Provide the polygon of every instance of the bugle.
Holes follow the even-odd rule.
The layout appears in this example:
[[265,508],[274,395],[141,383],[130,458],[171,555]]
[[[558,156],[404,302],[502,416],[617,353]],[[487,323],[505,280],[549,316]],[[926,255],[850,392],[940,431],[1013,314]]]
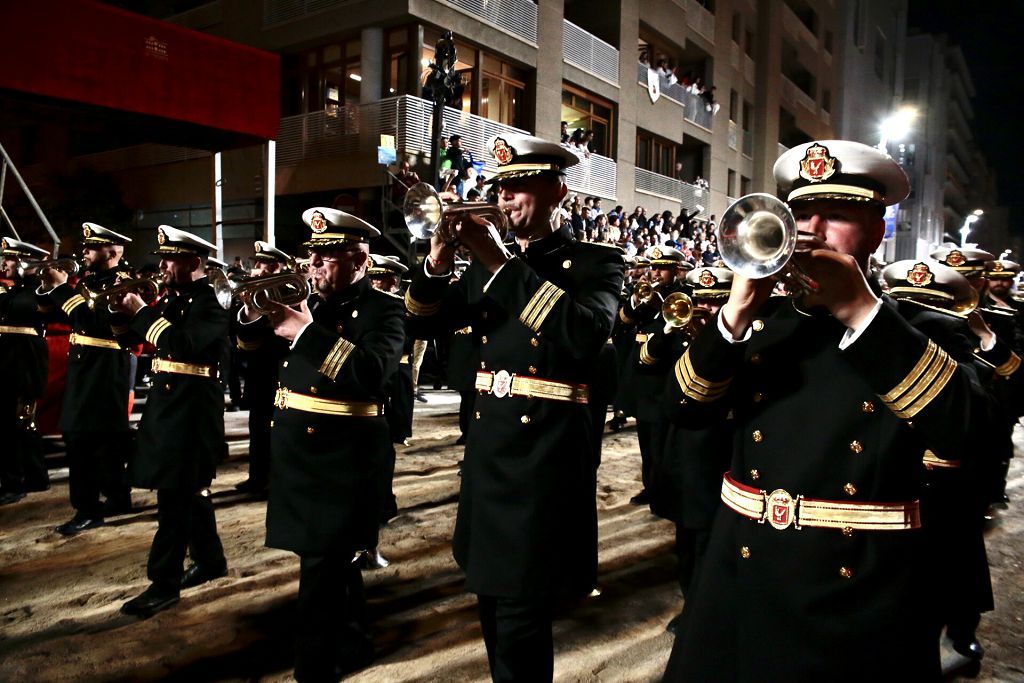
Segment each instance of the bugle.
[[791,293],[800,295],[817,291],[818,285],[790,261],[798,245],[798,232],[795,218],[785,203],[770,194],[754,193],[740,198],[728,207],[716,229],[718,246],[722,259],[729,268],[738,274],[751,279],[759,279],[774,276],[783,281]]
[[407,227],[412,236],[418,239],[430,239],[436,231],[445,243],[451,244],[457,241],[453,226],[469,213],[488,220],[495,225],[499,233],[503,235],[508,230],[508,219],[505,213],[495,205],[487,202],[471,202],[467,201],[445,202],[440,195],[431,185],[422,182],[410,187],[405,196],[403,211]]
[[309,282],[304,275],[297,273],[285,273],[281,274],[257,277],[244,280],[237,284],[232,295],[241,299],[253,312],[264,315],[270,312],[272,303],[288,306],[297,304],[305,300],[310,296],[311,290]]
[[40,260],[22,260],[18,262],[18,269],[21,274],[28,270],[35,269],[43,269],[50,268],[62,271],[70,275],[77,275],[81,269],[81,265],[76,259],[68,257],[63,258]]
[[693,337],[702,329],[711,315],[709,311],[695,306],[690,296],[682,292],[674,292],[666,297],[662,304],[661,313],[665,323],[665,334],[678,330],[683,330],[688,336]]
[[110,307],[110,302],[128,293],[136,293],[148,304],[156,299],[163,285],[163,277],[158,274],[146,277],[124,280],[110,287],[97,291],[91,290],[84,286],[79,286],[79,293],[86,301],[89,308],[94,310],[98,304],[105,303]]

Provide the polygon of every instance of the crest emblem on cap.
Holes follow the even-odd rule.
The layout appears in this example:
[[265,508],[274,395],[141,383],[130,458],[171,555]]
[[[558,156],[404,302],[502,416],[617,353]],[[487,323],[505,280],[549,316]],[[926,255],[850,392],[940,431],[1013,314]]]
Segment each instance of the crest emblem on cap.
[[314,233],[320,234],[326,231],[327,227],[325,215],[318,211],[314,211],[310,218],[310,227]]
[[255,245],[255,252],[260,253],[258,252],[262,252],[262,246],[258,241]]
[[993,273],[994,272],[1000,272],[1004,270],[1004,267],[1001,261],[995,261],[991,269]]
[[831,177],[836,171],[835,165],[837,160],[831,157],[827,148],[817,143],[807,148],[804,158],[800,162],[800,176],[812,182],[821,182]]
[[91,237],[91,229],[87,226],[83,226],[83,238],[87,238]]
[[499,165],[505,165],[511,162],[515,154],[514,149],[509,146],[506,140],[500,137],[495,139],[492,149],[492,154]]
[[660,259],[663,257],[663,253],[660,249],[656,247],[651,253],[651,256],[655,259]]
[[698,280],[699,284],[705,287],[712,287],[718,283],[717,279],[711,271],[705,269],[701,273]]
[[914,265],[907,273],[905,280],[915,287],[924,287],[931,284],[934,280],[934,276],[927,264],[919,262]]
[[6,239],[2,239],[1,241],[0,239],[0,249],[5,250],[9,249],[8,248],[8,243]]
[[166,235],[163,230],[158,228],[158,233],[157,240],[159,245],[164,245],[166,241]]
[[960,250],[951,250],[946,258],[946,264],[953,267],[961,266],[967,262],[967,260]]

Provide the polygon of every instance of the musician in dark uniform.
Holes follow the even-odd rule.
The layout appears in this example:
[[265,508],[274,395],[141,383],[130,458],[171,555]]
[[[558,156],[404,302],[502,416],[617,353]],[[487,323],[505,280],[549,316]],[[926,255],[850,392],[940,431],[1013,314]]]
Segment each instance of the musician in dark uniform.
[[[393,444],[407,444],[408,438],[412,435],[413,409],[414,404],[411,357],[413,340],[407,336],[399,366],[399,371],[388,381],[387,394],[387,408],[385,412]],[[386,256],[371,254],[372,264],[367,272],[373,287],[381,291],[401,297],[400,286],[401,278],[409,269],[395,256]],[[389,496],[393,502],[394,497],[389,488]],[[391,466],[393,475],[394,462]]]
[[919,502],[923,480],[921,457],[926,447],[942,458],[968,457],[975,433],[991,428],[991,401],[971,369],[959,365],[942,346],[911,325],[890,298],[877,296],[865,279],[868,260],[884,234],[883,208],[904,199],[910,191],[904,172],[886,153],[853,141],[823,141],[800,144],[780,157],[773,169],[803,235],[793,260],[818,287],[797,297],[770,297],[775,285],[771,278],[753,280],[735,275],[729,300],[678,361],[666,391],[666,403],[679,425],[700,430],[733,415],[733,454],[705,558],[695,578],[665,676],[668,681],[938,680],[938,639],[931,620]]
[[[122,613],[146,617],[178,603],[180,589],[193,587],[227,574],[227,568],[208,488],[214,478],[216,465],[224,453],[224,405],[221,375],[228,353],[228,312],[220,303],[205,274],[204,261],[216,246],[192,234],[163,224],[157,229],[159,267],[167,293],[155,306],[150,306],[134,291],[120,297],[113,307],[131,316],[128,328],[137,339],[144,339],[155,347],[152,369],[153,383],[139,426],[137,454],[129,468],[131,483],[138,488],[157,489],[158,525],[150,550],[146,573],[152,584],[141,594],[121,606]],[[187,549],[193,564],[186,570],[182,569]]]
[[47,260],[50,255],[46,250],[23,241],[4,237],[0,243],[2,254],[0,277],[7,284],[0,284],[0,403],[0,432],[5,436],[4,448],[0,455],[0,505],[13,503],[23,499],[28,491],[45,490],[48,486],[48,477],[41,450],[41,439],[35,424],[36,401],[44,394],[47,382],[48,362],[47,348],[43,335],[45,331],[45,316],[39,309],[35,291],[39,284],[39,277],[35,268],[22,269],[19,264],[24,260]]
[[596,584],[596,480],[586,382],[592,375],[592,366],[610,334],[622,284],[623,259],[617,250],[575,241],[567,227],[559,229],[551,220],[567,191],[563,171],[578,160],[570,151],[532,136],[506,134],[487,142],[499,168],[490,180],[497,183],[500,208],[506,213],[515,242],[507,251],[495,227],[476,216],[466,216],[454,229],[455,237],[473,253],[472,262],[460,280],[451,284],[455,247],[435,232],[423,270],[417,272],[405,297],[408,310],[427,338],[470,325],[481,359],[476,378],[477,395],[462,470],[461,488],[453,546],[455,559],[466,573],[468,590],[478,595],[481,624],[493,680],[551,681],[553,668],[552,607],[557,596],[586,596]]
[[[236,333],[235,340],[237,350],[236,359],[241,362],[240,372],[244,381],[243,405],[249,410],[249,478],[235,487],[240,491],[260,496],[265,494],[269,480],[271,428],[274,396],[278,385],[278,371],[281,360],[287,355],[288,345],[284,340],[271,335],[248,342]],[[264,241],[254,241],[253,272],[255,278],[279,275],[292,263],[292,256]]]
[[[731,455],[732,437],[728,420],[714,423],[703,429],[680,428],[666,418],[666,440],[651,465],[650,479],[652,512],[675,523],[675,551],[677,559],[677,576],[682,596],[687,598],[693,577],[707,546],[714,515],[718,507],[722,472],[728,468]],[[681,329],[674,327],[667,333],[663,330],[654,331],[643,346],[641,355],[654,369],[668,361],[668,372],[673,372],[674,362],[711,317],[718,312],[730,293],[733,275],[729,269],[720,267],[700,267],[687,272],[686,281],[694,310],[691,323]],[[678,615],[667,624],[667,630],[676,634],[682,615]]]
[[[365,274],[370,265],[369,242],[381,232],[352,214],[317,206],[302,214],[313,235],[304,245],[310,249],[315,293],[297,310],[276,304],[269,315],[241,327],[239,333],[246,340],[274,332],[290,344],[290,352],[282,363],[272,428],[270,494],[267,519],[267,545],[299,554],[300,566],[295,676],[298,681],[336,680],[345,673],[362,668],[372,660],[372,643],[365,620],[362,576],[353,559],[379,521],[381,479],[392,446],[384,410],[386,381],[397,371],[404,338],[402,300],[373,288]],[[256,317],[246,307],[242,313],[247,321]]]
[[[91,303],[67,283],[68,273],[52,268],[42,273],[44,301],[59,308],[67,318],[71,328],[66,387],[59,425],[67,448],[70,500],[75,512],[74,517],[55,529],[61,534],[73,535],[103,524],[105,516],[125,513],[131,510],[130,490],[125,469],[131,444],[128,403],[131,389],[131,353],[116,337],[127,332],[125,315],[111,312],[105,300]],[[105,227],[87,222],[82,226],[84,274],[78,285],[95,294],[130,275],[120,263],[124,247],[131,239]],[[106,497],[106,504],[100,502],[101,493]]]
[[611,339],[616,352],[617,377],[615,397],[613,401],[613,416],[607,423],[611,432],[619,432],[625,425],[628,417],[635,416],[636,406],[636,392],[631,380],[635,373],[632,355],[634,342],[637,332],[638,321],[626,317],[626,307],[630,305],[631,296],[637,282],[644,277],[650,264],[648,259],[641,255],[624,257],[626,268],[623,289],[620,296],[620,305],[613,329]]
[[653,287],[653,293],[645,300],[641,300],[635,289],[632,296],[623,304],[622,317],[636,322],[637,328],[631,350],[630,362],[633,370],[630,379],[636,402],[637,432],[641,457],[641,478],[643,489],[629,500],[635,505],[647,505],[650,501],[649,487],[651,466],[658,457],[664,442],[668,426],[661,399],[666,378],[678,353],[657,359],[647,354],[645,348],[648,338],[664,328],[666,323],[661,314],[661,303],[674,292],[684,292],[685,288],[678,278],[681,273],[692,268],[679,250],[669,246],[655,246],[647,249],[644,255],[650,262],[649,284]]
[[[945,628],[953,648],[967,657],[980,660],[985,652],[975,635],[982,613],[994,609],[993,596],[983,536],[987,500],[981,474],[999,460],[996,444],[998,432],[977,433],[969,457],[939,458],[929,449],[922,456],[925,482],[921,499],[921,518],[931,570],[927,576],[931,589],[930,607],[934,616],[936,633]],[[991,389],[1002,383],[1000,374],[993,371],[1012,357],[976,312],[969,313],[977,300],[975,291],[965,277],[953,269],[930,259],[910,259],[889,264],[882,273],[889,294],[900,301],[910,322],[930,337],[943,339],[943,349],[963,366],[971,366],[983,384]],[[936,316],[928,311],[951,311],[946,316]],[[1016,372],[1011,363],[1007,376]]]

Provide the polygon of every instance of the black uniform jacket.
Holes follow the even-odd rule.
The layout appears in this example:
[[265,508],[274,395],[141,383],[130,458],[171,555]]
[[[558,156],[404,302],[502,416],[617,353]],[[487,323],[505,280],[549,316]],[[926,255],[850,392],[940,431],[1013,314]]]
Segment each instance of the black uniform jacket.
[[[369,526],[378,524],[380,472],[392,447],[386,418],[325,414],[278,407],[274,412],[271,443],[271,483],[267,519],[267,545],[301,554],[321,555],[331,551],[356,551]],[[318,398],[340,401],[385,403],[385,383],[397,370],[404,342],[402,299],[372,288],[365,276],[346,290],[323,300],[315,293],[308,301],[314,320],[298,338],[280,366],[280,385],[285,390]],[[273,334],[268,324],[242,325],[238,335],[248,341],[261,334]]]
[[[69,349],[67,372],[67,388],[65,392],[59,426],[63,432],[114,432],[127,430],[129,422],[128,406],[130,375],[130,351],[123,347],[115,349],[76,344],[72,344]],[[51,290],[45,297],[67,316],[72,333],[116,342],[119,337],[130,338],[126,315],[111,313],[106,303],[102,302],[92,309],[77,290],[65,283]],[[79,284],[94,293],[114,284],[119,274],[127,278],[128,273],[112,269],[104,271],[87,273]]]
[[[587,404],[483,393],[477,396],[462,469],[461,492],[453,547],[455,559],[467,573],[467,589],[478,594],[511,597],[544,596],[562,592],[585,593],[593,588],[596,571],[596,509],[592,427]],[[425,337],[470,325],[479,354],[481,371],[498,371],[574,384],[587,384],[593,375],[595,360],[609,336],[621,286],[623,264],[619,250],[574,241],[566,229],[531,243],[524,254],[514,245],[516,255],[494,276],[475,261],[456,284],[449,285],[448,278],[428,278],[422,270],[415,277],[405,299],[413,321],[423,324]]]
[[[661,422],[666,418],[662,398],[666,378],[671,372],[675,361],[682,351],[685,341],[680,334],[664,335],[665,320],[660,311],[661,298],[655,297],[652,303],[631,310],[627,302],[624,311],[629,311],[629,316],[639,321],[630,352],[632,390],[635,394],[635,415],[638,421]],[[657,290],[663,296],[686,290],[677,281]]]
[[224,395],[220,377],[229,349],[228,331],[230,314],[218,303],[213,289],[204,277],[161,299],[156,305],[143,308],[132,319],[129,326],[132,332],[155,346],[154,358],[215,368],[215,376],[207,377],[166,372],[155,372],[139,427],[137,454],[130,466],[131,483],[136,487],[154,489],[159,488],[197,491],[208,486],[214,477],[216,464],[223,456],[226,447],[224,439]]
[[[992,424],[991,401],[970,369],[960,366],[949,354],[907,322],[894,302],[886,298],[872,322],[845,351],[838,348],[846,328],[829,316],[809,316],[797,310],[789,299],[776,297],[765,304],[747,343],[731,344],[722,337],[714,318],[678,361],[666,389],[666,406],[681,426],[702,429],[734,415],[731,476],[743,485],[770,493],[780,488],[791,495],[824,500],[893,503],[921,498],[923,449],[931,448],[939,458],[958,458],[970,453],[974,434]],[[935,634],[927,623],[927,565],[921,530],[880,531],[788,526],[781,530],[748,518],[720,504],[706,556],[685,609],[684,632],[677,638],[665,680],[798,681],[931,680],[939,674]]]
[[48,356],[47,346],[44,338],[45,326],[44,312],[39,310],[35,289],[38,285],[38,278],[31,277],[16,283],[10,289],[0,286],[0,325],[35,329],[36,335],[0,332],[0,379],[4,383],[1,390],[4,394],[24,400],[35,400],[42,396],[47,386]]

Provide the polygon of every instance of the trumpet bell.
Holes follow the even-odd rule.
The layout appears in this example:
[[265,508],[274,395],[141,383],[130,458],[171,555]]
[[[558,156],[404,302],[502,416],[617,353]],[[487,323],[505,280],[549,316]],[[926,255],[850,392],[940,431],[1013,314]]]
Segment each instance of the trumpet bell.
[[439,194],[433,187],[426,183],[418,183],[407,191],[404,200],[403,211],[407,227],[410,233],[418,239],[430,239],[441,222],[444,215],[444,204]]
[[723,261],[732,270],[747,278],[758,279],[774,275],[783,270],[795,251],[797,243],[797,227],[794,217],[786,205],[774,196],[763,193],[754,193],[738,199],[726,210],[717,229],[719,250]]
[[684,327],[692,320],[695,309],[691,297],[682,292],[674,292],[667,297],[662,305],[662,315],[667,325],[679,328]]

